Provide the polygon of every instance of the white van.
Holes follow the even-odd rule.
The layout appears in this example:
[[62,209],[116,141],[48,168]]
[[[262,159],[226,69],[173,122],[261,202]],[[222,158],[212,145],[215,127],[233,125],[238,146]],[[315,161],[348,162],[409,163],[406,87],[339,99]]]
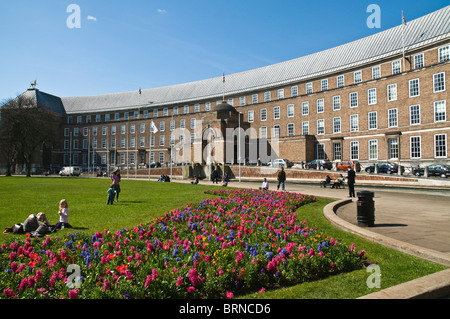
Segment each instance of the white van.
[[68,167],[63,167],[61,171],[59,173],[60,176],[79,176],[81,172],[81,171],[80,167],[76,166],[66,166]]

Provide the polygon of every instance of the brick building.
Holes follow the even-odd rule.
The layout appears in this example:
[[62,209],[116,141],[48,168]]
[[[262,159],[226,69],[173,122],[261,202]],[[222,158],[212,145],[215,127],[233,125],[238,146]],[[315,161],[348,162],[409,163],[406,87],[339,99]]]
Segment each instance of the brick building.
[[[52,148],[52,166],[79,165],[84,167],[117,166],[145,167],[151,162],[167,163],[171,159],[177,163],[237,163],[239,159],[268,161],[272,158],[286,158],[295,162],[309,161],[313,159],[346,160],[357,160],[363,164],[385,161],[399,162],[406,166],[422,166],[434,163],[449,163],[448,141],[450,128],[447,113],[450,61],[450,5],[437,11],[407,23],[362,39],[300,58],[240,73],[178,85],[112,94],[61,98],[51,96],[33,88],[24,93],[33,95],[49,108],[62,115],[60,143]],[[157,127],[153,132],[151,122]]]

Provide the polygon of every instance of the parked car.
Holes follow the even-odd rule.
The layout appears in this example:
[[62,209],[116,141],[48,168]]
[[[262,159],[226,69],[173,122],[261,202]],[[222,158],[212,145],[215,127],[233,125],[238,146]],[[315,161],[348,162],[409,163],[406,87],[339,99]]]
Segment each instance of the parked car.
[[276,159],[271,161],[270,166],[275,167],[279,167],[284,166],[282,167],[288,168],[292,167],[294,164],[294,163],[286,159]]
[[305,167],[308,168],[316,169],[319,162],[319,168],[322,169],[326,169],[324,168],[331,170],[333,165],[332,164],[330,161],[326,160],[321,160],[315,159],[305,164]]
[[[394,163],[388,162],[380,162],[376,164],[378,168],[378,173],[384,173],[389,174],[394,173],[398,173],[398,165]],[[373,165],[371,166],[366,167],[365,171],[368,173],[373,173],[375,170],[375,166]],[[403,174],[404,170],[404,168],[402,165],[401,167],[401,171]]]
[[81,171],[80,167],[76,166],[65,166],[67,167],[63,167],[61,171],[59,173],[60,176],[79,176],[81,172]]
[[343,161],[339,163],[338,162],[337,169],[343,171],[347,171],[350,167],[354,169],[356,172],[360,172],[361,168],[360,163],[355,161]]
[[[445,178],[450,176],[450,165],[446,165],[435,164],[427,166],[428,170],[428,175],[431,176],[439,176]],[[425,168],[413,168],[412,172],[415,176],[419,176],[424,175]]]

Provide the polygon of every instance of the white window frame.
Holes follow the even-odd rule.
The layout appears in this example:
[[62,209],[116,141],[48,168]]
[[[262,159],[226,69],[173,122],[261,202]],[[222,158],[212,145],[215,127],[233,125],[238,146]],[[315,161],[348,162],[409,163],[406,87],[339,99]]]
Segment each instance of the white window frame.
[[[354,108],[358,107],[358,92],[350,92],[349,95],[349,106],[350,108]],[[353,102],[356,102],[356,105],[352,105]]]
[[[444,92],[445,90],[445,72],[441,72],[439,73],[433,74],[433,93]],[[442,80],[438,82],[441,83],[440,89],[436,90],[437,78],[439,77],[442,76]]]
[[340,95],[337,95],[332,97],[333,111],[336,111],[341,109],[341,99]]
[[260,121],[266,121],[267,119],[267,110],[268,109],[264,108],[260,110]]
[[398,109],[396,108],[390,108],[392,109],[388,109],[388,126],[389,128],[394,127],[398,127]]
[[420,82],[419,78],[415,78],[417,79],[412,79],[408,81],[409,95],[410,99],[412,97],[416,97],[420,96]]
[[397,83],[395,83],[387,85],[387,98],[388,102],[395,101],[397,100]]
[[303,103],[302,101],[302,116],[310,115],[309,114],[309,103],[308,101],[304,101]]
[[367,93],[368,105],[373,105],[377,104],[377,89],[375,88],[371,88],[367,90]]
[[[447,156],[447,134],[435,134],[434,137],[434,158],[446,158]],[[439,137],[443,137],[444,139],[444,143],[442,147],[442,150],[439,150],[439,154],[441,155],[437,155],[438,150],[437,147],[437,138]]]
[[325,120],[323,119],[318,119],[317,122],[317,135],[324,135],[325,133]]
[[359,142],[357,141],[351,141],[350,144],[350,160],[359,160]]
[[333,132],[334,134],[341,133],[341,117],[334,117],[333,120]]
[[253,121],[254,123],[254,110],[249,110],[248,113],[247,118],[248,116],[248,122],[252,123]]
[[313,92],[313,86],[312,82],[308,82],[310,83],[306,83],[305,86],[305,90],[306,94],[312,94]]
[[421,136],[411,136],[410,139],[410,158],[413,159],[420,159],[421,157]]
[[316,108],[317,113],[324,113],[324,98],[320,98],[322,99],[317,99],[316,102]]
[[295,124],[293,123],[288,123],[287,126],[287,136],[295,136]]
[[340,88],[345,86],[345,79],[344,75],[338,75],[336,78],[336,85],[339,89]]
[[[445,122],[446,120],[446,100],[442,100],[440,101],[435,101],[434,104],[433,108],[434,114],[434,122]],[[442,112],[443,116],[439,116],[438,120],[437,117],[438,114],[437,111],[438,104],[439,102],[439,106],[442,105]]]
[[422,53],[420,53],[413,56],[413,68],[416,69],[424,67],[424,54]]
[[[378,125],[377,117],[377,113],[376,111],[372,111],[368,113],[368,130],[376,130],[378,128],[377,123]],[[374,123],[374,127],[373,125]]]
[[280,111],[281,113],[280,106],[275,106],[273,109],[273,119],[275,120],[280,119],[281,116]]
[[362,81],[362,71],[360,70],[353,72],[353,79],[355,84],[357,83],[361,83]]
[[290,118],[294,117],[295,113],[294,112],[294,104],[288,104],[287,107],[287,117]]
[[325,79],[321,80],[321,91],[325,91],[328,90],[328,79]]
[[[351,114],[350,117],[350,124],[349,122],[350,128],[350,132],[358,132],[359,130],[359,123],[358,114]],[[354,121],[353,123],[352,119],[356,119],[355,123]],[[352,124],[356,124],[355,126]]]
[[446,61],[450,59],[450,45],[448,45],[438,48],[438,62],[442,62]]
[[378,141],[377,139],[373,139],[368,141],[368,159],[371,160],[378,160]]
[[376,66],[372,67],[372,78],[373,80],[381,78],[381,68],[379,64],[378,66]]
[[401,61],[400,59],[398,60],[392,61],[391,65],[391,69],[392,75],[399,74],[402,72],[402,68]]
[[303,121],[302,124],[302,135],[309,135],[309,121]]
[[[417,105],[413,105],[409,106],[409,121],[410,125],[417,125],[421,124],[420,113],[420,104],[415,104]],[[415,122],[415,120],[413,124],[413,119],[418,119],[418,122]]]

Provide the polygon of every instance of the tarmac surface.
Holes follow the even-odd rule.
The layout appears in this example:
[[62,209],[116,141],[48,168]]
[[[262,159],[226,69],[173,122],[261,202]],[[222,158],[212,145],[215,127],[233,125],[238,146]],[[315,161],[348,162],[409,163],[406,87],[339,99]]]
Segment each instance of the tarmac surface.
[[[348,188],[341,189],[321,188],[318,181],[313,182],[309,181],[286,181],[286,191],[297,192],[315,196],[332,198],[337,200],[324,209],[324,215],[336,226],[378,243],[421,258],[450,267],[450,180],[438,189],[429,187],[414,188],[401,183],[390,183],[386,186],[369,184],[355,186],[356,198],[348,198]],[[443,271],[362,297],[360,299],[450,299],[450,268]],[[375,210],[373,227],[368,227],[358,225],[357,215],[358,195],[360,191],[372,191]],[[257,188],[261,187],[261,182],[250,179],[234,179],[228,185],[232,187]],[[270,184],[270,190],[276,190],[277,182],[272,180]],[[203,180],[201,184],[212,184],[209,180]]]

